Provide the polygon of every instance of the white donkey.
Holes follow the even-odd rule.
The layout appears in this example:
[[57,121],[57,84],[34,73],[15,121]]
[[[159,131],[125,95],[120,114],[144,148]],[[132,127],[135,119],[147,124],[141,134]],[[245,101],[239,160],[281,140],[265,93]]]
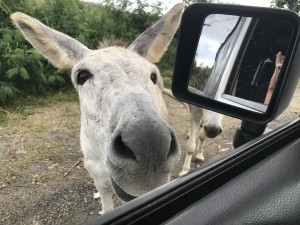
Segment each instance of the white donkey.
[[50,28],[33,18],[19,12],[12,14],[11,18],[29,42],[46,58],[57,68],[72,68],[71,79],[79,95],[81,114],[81,147],[84,157],[85,166],[93,180],[96,187],[99,192],[102,203],[102,214],[114,208],[112,198],[113,190],[122,201],[128,201],[170,181],[170,171],[180,158],[180,147],[173,131],[166,122],[167,109],[162,97],[163,83],[158,68],[154,65],[163,55],[179,25],[184,6],[184,4],[177,4],[163,17],[134,40],[128,48],[118,47],[112,47],[96,50],[91,50],[71,37]]
[[[190,104],[184,103],[175,98],[175,97],[169,89],[164,88],[164,93],[183,104],[189,113],[189,126],[187,146],[187,151],[184,162],[182,171],[179,174],[179,176],[183,176],[189,172],[191,163],[192,156],[196,150],[196,161],[203,162],[204,160],[203,152],[203,148],[206,137],[210,138],[214,138],[220,134],[223,131],[222,124],[223,115],[216,112],[201,108]],[[189,90],[197,94],[204,95],[204,93],[193,88],[189,87]]]

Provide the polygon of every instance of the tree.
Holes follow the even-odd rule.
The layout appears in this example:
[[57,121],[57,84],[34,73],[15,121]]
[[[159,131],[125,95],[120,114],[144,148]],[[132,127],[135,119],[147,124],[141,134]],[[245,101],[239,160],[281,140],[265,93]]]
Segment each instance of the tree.
[[289,9],[298,13],[300,12],[300,0],[272,0],[271,5],[273,7]]
[[[14,97],[23,96],[30,94],[40,95],[49,91],[67,87],[71,87],[71,81],[69,77],[69,70],[58,70],[51,66],[24,38],[20,31],[14,27],[9,17],[11,13],[18,11],[28,14],[53,28],[69,35],[78,40],[91,49],[97,48],[99,41],[105,39],[122,39],[126,45],[135,39],[135,37],[142,32],[160,18],[162,11],[162,3],[159,1],[150,4],[141,0],[136,1],[132,0],[103,0],[103,4],[97,4],[94,2],[87,2],[80,0],[0,0],[0,100],[0,104],[9,103]],[[176,47],[175,41],[173,41],[168,51],[160,62],[163,69],[167,69],[172,68]]]

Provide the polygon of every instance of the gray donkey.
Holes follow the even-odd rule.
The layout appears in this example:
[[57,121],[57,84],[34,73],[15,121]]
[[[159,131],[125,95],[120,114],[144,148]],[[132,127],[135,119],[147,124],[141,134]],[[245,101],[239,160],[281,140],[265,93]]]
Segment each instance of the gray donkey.
[[163,17],[134,40],[127,49],[123,47],[108,47],[103,49],[91,50],[76,40],[43,24],[34,18],[19,12],[12,14],[11,18],[14,23],[21,31],[27,40],[47,59],[57,68],[72,68],[71,79],[79,95],[81,115],[81,130],[80,137],[85,166],[93,180],[101,198],[102,204],[102,214],[114,208],[112,199],[113,191],[123,201],[128,201],[170,181],[170,172],[180,157],[180,148],[175,134],[165,120],[167,115],[167,109],[162,96],[163,90],[163,82],[158,69],[153,63],[158,62],[168,46],[179,25],[184,7],[184,3],[176,5]]
[[[200,162],[204,162],[203,149],[204,143],[206,138],[213,138],[217,137],[221,133],[223,129],[222,125],[223,115],[216,112],[212,111],[190,104],[185,103],[180,101],[175,97],[170,89],[164,88],[163,93],[183,104],[187,110],[189,115],[189,126],[187,146],[187,151],[184,162],[182,170],[179,174],[180,177],[188,173],[190,169],[192,157],[196,151],[196,161]],[[205,95],[204,93],[192,87],[188,87],[190,92],[199,95]]]

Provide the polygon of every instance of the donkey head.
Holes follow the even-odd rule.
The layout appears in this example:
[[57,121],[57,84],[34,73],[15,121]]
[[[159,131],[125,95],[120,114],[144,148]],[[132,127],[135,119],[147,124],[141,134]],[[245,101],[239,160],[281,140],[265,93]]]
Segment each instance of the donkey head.
[[223,130],[222,125],[222,123],[223,115],[216,112],[205,109],[202,109],[202,113],[203,113],[201,121],[201,126],[202,126],[206,137],[210,138],[214,138],[219,135],[222,131]]
[[177,4],[167,14],[134,40],[132,44],[126,49],[122,47],[111,47],[95,50],[91,50],[71,37],[50,28],[33,18],[21,13],[15,13],[11,15],[12,20],[32,45],[57,68],[72,68],[71,78],[80,100],[81,118],[81,147],[85,160],[85,165],[94,181],[102,200],[104,211],[112,207],[104,202],[106,190],[112,185],[117,195],[125,201],[142,194],[165,183],[169,180],[171,168],[180,159],[180,149],[174,133],[165,121],[167,110],[162,97],[163,83],[159,70],[154,64],[159,60],[165,51],[178,27],[183,9],[185,4]]

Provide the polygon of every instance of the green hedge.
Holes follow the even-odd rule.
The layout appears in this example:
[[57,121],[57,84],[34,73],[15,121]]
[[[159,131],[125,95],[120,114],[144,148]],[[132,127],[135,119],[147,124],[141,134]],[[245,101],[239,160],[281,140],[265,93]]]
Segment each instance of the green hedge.
[[[20,95],[25,96],[28,94],[39,94],[64,87],[71,87],[68,70],[58,70],[51,66],[24,38],[19,31],[11,23],[9,16],[12,12],[20,11],[30,15],[38,19],[47,25],[53,28],[63,32],[75,38],[87,46],[93,49],[97,47],[99,41],[104,38],[118,38],[123,39],[126,43],[130,43],[134,38],[157,20],[161,16],[162,8],[161,2],[151,5],[142,1],[121,0],[117,1],[106,0],[101,4],[89,3],[77,0],[0,0],[0,77],[0,102],[7,103]],[[170,49],[158,65],[164,70],[172,70],[173,67],[176,45],[175,41],[171,44]]]

